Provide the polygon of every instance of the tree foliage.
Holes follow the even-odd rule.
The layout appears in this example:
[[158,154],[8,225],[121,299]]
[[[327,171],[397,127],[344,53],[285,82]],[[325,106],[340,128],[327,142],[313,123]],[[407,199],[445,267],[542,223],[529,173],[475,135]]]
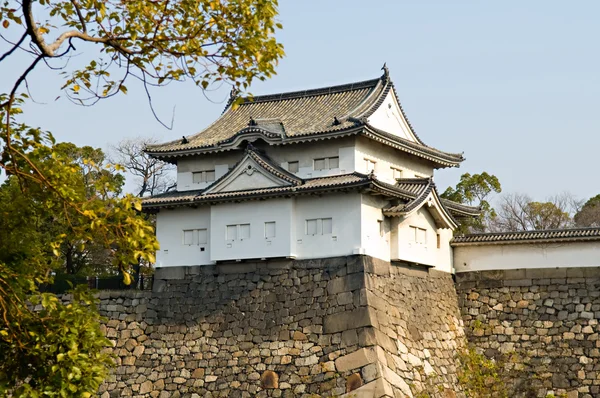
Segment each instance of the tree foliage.
[[[0,38],[11,45],[0,57],[0,63],[11,62],[16,78],[3,77],[0,98],[0,170],[9,176],[9,188],[0,192],[5,197],[27,199],[12,206],[8,219],[1,221],[13,229],[8,238],[14,246],[7,252],[0,252],[0,395],[22,397],[50,396],[84,397],[93,395],[106,372],[109,360],[100,353],[106,342],[99,332],[98,317],[91,297],[76,291],[71,302],[65,305],[52,295],[37,293],[38,284],[48,281],[51,269],[61,265],[61,248],[70,241],[81,251],[93,244],[114,252],[111,258],[114,269],[123,273],[125,284],[130,282],[129,269],[140,261],[154,262],[154,254],[158,247],[151,224],[140,214],[141,200],[131,195],[117,195],[118,182],[112,178],[112,168],[102,164],[95,153],[57,146],[51,134],[27,124],[22,113],[23,103],[28,100],[28,77],[39,67],[59,71],[63,91],[76,104],[88,105],[126,91],[130,78],[140,81],[151,105],[151,89],[177,81],[191,81],[204,90],[212,83],[225,82],[237,89],[246,89],[254,79],[264,79],[272,75],[277,62],[283,55],[282,46],[275,40],[277,5],[275,0],[124,1],[118,0],[0,0]],[[42,236],[20,224],[40,215],[39,223],[60,220],[64,232],[52,231]],[[87,178],[82,190],[81,176]],[[77,51],[77,60],[69,63]],[[38,303],[34,310],[28,305]]]
[[501,192],[501,185],[497,177],[486,172],[479,174],[474,174],[466,173],[462,175],[459,182],[455,188],[449,187],[442,193],[442,197],[456,202],[473,206],[477,206],[481,209],[481,213],[479,217],[475,219],[467,219],[461,220],[461,225],[459,231],[463,233],[472,232],[484,232],[487,228],[489,221],[496,217],[496,213],[488,201],[491,194]]
[[[111,264],[113,250],[95,242],[100,238],[96,236],[83,236],[78,232],[81,226],[85,226],[88,220],[69,206],[53,206],[57,209],[48,213],[47,206],[56,199],[51,191],[39,189],[39,185],[27,180],[21,180],[11,175],[0,187],[0,212],[3,216],[0,220],[0,252],[0,258],[14,255],[15,250],[23,254],[33,245],[46,248],[45,255],[52,255],[51,245],[58,236],[63,236],[57,249],[59,253],[59,263],[55,269],[58,273],[103,275],[116,273]],[[52,153],[61,155],[72,162],[71,177],[71,188],[80,192],[82,198],[103,200],[116,197],[120,194],[124,179],[122,175],[109,168],[97,168],[106,162],[102,150],[89,147],[78,147],[70,143],[60,143],[52,146]],[[40,161],[43,163],[56,161],[51,157]]]
[[565,193],[548,198],[545,202],[541,202],[535,201],[527,195],[523,194],[512,194],[501,197],[499,201],[498,211],[498,215],[495,219],[492,227],[494,231],[518,231],[535,230],[558,229],[573,227],[573,220],[571,216],[573,206],[576,206],[576,202],[571,195]]
[[578,210],[574,216],[574,221],[577,227],[600,227],[600,195],[596,195],[585,202],[582,207]]

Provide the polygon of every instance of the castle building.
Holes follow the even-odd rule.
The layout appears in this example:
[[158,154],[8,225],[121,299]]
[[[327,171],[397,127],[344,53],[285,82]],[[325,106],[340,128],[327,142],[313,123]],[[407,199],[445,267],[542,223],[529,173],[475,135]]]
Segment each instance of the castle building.
[[462,154],[444,152],[424,144],[407,119],[385,66],[381,78],[331,87],[237,99],[234,93],[222,115],[200,133],[178,140],[148,147],[146,151],[151,156],[177,165],[177,190],[144,199],[144,211],[157,213],[157,236],[161,246],[157,256],[156,267],[206,265],[224,262],[287,258],[304,259],[363,254],[382,259],[426,266],[449,272],[453,270],[450,240],[461,218],[476,216],[479,209],[441,199],[434,183],[434,170],[457,166],[464,160]]

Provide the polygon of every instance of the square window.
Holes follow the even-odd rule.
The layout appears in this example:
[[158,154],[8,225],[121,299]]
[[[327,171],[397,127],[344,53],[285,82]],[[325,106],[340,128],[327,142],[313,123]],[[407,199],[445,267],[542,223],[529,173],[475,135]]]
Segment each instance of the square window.
[[328,234],[332,234],[332,218],[325,218],[323,219],[322,220],[322,233],[323,235]]
[[395,179],[402,178],[402,170],[394,167],[391,167],[392,172],[394,180]]
[[237,225],[227,225],[226,230],[226,239],[229,240],[236,240],[237,238]]
[[367,173],[369,173],[375,170],[375,168],[376,162],[365,158],[365,164]]
[[274,238],[276,235],[276,223],[274,222],[265,222],[265,238]]
[[211,182],[215,181],[215,171],[213,170],[209,171],[206,171],[206,182]]
[[250,224],[242,224],[238,227],[240,227],[240,238],[241,240],[250,238]]
[[207,244],[208,242],[208,238],[207,229],[199,229],[198,232],[198,238],[197,240],[199,244]]
[[306,220],[306,234],[309,235],[316,235],[317,233],[317,220],[315,219],[311,219],[313,220]]
[[288,162],[288,171],[292,173],[297,173],[299,170],[299,163],[298,161],[294,161],[292,162]]
[[325,160],[324,158],[322,159],[315,159],[314,162],[314,170],[324,170],[325,168]]
[[334,169],[339,168],[339,157],[330,157],[329,160],[329,169]]
[[192,173],[193,179],[193,183],[200,183],[204,182],[203,179],[203,172],[194,172]]
[[193,245],[194,243],[193,234],[194,236],[194,230],[184,230],[183,233],[183,241],[184,245]]

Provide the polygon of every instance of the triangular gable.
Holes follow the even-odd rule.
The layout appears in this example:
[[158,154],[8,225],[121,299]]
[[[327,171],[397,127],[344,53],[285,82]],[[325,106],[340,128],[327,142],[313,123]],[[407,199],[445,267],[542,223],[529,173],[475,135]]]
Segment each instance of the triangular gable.
[[367,122],[371,126],[415,143],[422,144],[414,133],[411,126],[406,119],[396,96],[394,90],[390,89],[383,101],[373,113],[368,117]]
[[251,149],[248,149],[243,159],[232,169],[222,177],[206,189],[201,195],[217,193],[240,191],[253,190],[267,188],[285,187],[299,184],[301,179],[274,165]]
[[443,204],[432,182],[430,187],[422,192],[423,193],[409,203],[384,210],[384,214],[388,216],[395,216],[408,217],[418,211],[422,208],[425,207],[434,219],[438,228],[449,228],[453,230],[459,226],[448,210]]

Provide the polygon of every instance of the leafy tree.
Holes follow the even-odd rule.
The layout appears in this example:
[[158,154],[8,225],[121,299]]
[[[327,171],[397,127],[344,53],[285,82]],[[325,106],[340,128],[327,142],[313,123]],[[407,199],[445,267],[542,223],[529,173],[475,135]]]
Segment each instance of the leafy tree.
[[492,228],[495,231],[519,231],[534,230],[557,229],[567,228],[573,226],[573,221],[571,217],[571,207],[575,202],[569,194],[558,195],[550,198],[545,202],[538,202],[531,199],[528,195],[520,194],[511,194],[500,198],[500,204],[498,208],[498,215],[494,221]]
[[[91,242],[106,249],[115,249],[112,258],[113,266],[122,272],[125,284],[130,282],[129,268],[140,259],[153,263],[158,246],[151,225],[140,215],[141,201],[131,195],[112,196],[113,187],[107,188],[106,168],[91,158],[94,154],[84,154],[83,164],[90,167],[90,190],[80,190],[81,167],[70,155],[57,150],[51,134],[30,126],[23,120],[22,105],[29,98],[23,91],[32,72],[41,67],[59,71],[67,97],[77,104],[90,105],[101,99],[127,92],[127,80],[136,79],[142,83],[149,100],[152,88],[178,81],[190,80],[204,90],[213,82],[225,82],[237,89],[246,89],[255,78],[264,79],[272,75],[277,62],[283,55],[283,47],[275,40],[277,5],[275,0],[122,1],[118,0],[3,0],[0,4],[0,29],[4,29],[2,38],[15,34],[9,49],[0,56],[0,62],[15,62],[10,67],[18,76],[13,80],[5,76],[1,83],[9,86],[0,97],[0,168],[20,190],[48,216],[58,214],[67,218],[68,234],[54,235],[48,244],[34,240],[1,257],[0,265],[0,396],[27,397],[49,396],[88,397],[95,393],[106,372],[109,361],[100,353],[106,342],[99,332],[98,317],[91,298],[83,292],[74,293],[72,303],[65,305],[52,295],[38,293],[36,285],[48,281],[51,269],[60,263],[60,249],[66,240],[87,244]],[[31,208],[16,206],[21,213],[10,215],[12,226],[29,219]],[[78,61],[85,62],[67,63],[77,47]],[[20,68],[18,62],[28,59],[18,53],[29,56],[29,62]],[[40,303],[33,311],[28,303]],[[26,238],[10,235],[13,241]]]
[[600,227],[600,195],[596,195],[585,202],[585,204],[578,210],[574,216],[574,221],[576,226],[583,227]]
[[472,232],[484,232],[487,228],[488,222],[496,217],[496,213],[490,204],[488,200],[491,194],[501,192],[501,185],[496,176],[484,172],[480,174],[474,174],[466,173],[462,175],[459,182],[455,188],[449,187],[442,193],[442,197],[456,202],[473,206],[477,206],[481,209],[481,213],[479,217],[475,219],[467,219],[461,220],[461,225],[458,231],[463,233]]

